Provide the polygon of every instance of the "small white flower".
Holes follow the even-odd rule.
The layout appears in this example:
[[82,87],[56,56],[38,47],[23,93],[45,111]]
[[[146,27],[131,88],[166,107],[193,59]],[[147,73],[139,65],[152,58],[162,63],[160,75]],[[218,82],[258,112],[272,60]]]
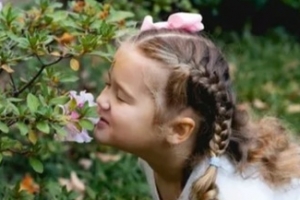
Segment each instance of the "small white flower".
[[0,12],[2,10],[3,6],[2,2],[0,2]]
[[87,143],[91,142],[92,139],[88,134],[87,130],[84,129],[83,128],[81,132],[78,130],[76,126],[71,123],[68,123],[65,128],[68,134],[67,135],[64,139],[65,141],[69,141],[71,142],[73,141],[79,143]]
[[86,93],[85,91],[81,91],[78,96],[76,91],[71,91],[69,92],[71,97],[75,98],[76,101],[78,106],[83,106],[84,103],[87,102],[89,103],[89,106],[95,106],[96,104],[94,100],[94,96],[90,93]]
[[[80,143],[85,143],[83,142],[89,143],[92,139],[88,134],[87,130],[83,128],[82,128],[81,132],[75,125],[75,123],[79,121],[80,115],[76,110],[70,110],[69,106],[69,102],[65,105],[59,105],[63,110],[63,114],[67,116],[68,116],[68,120],[69,120],[66,126],[64,127],[67,133],[68,134],[64,137],[56,136],[57,139],[61,141],[72,141]],[[86,102],[87,102],[90,107],[97,105],[94,101],[94,96],[90,93],[86,93],[85,91],[81,91],[78,96],[76,91],[70,91],[69,93],[71,98],[76,100],[76,104],[79,109],[83,107]],[[94,124],[96,124],[99,120],[99,118],[85,118],[87,119]]]

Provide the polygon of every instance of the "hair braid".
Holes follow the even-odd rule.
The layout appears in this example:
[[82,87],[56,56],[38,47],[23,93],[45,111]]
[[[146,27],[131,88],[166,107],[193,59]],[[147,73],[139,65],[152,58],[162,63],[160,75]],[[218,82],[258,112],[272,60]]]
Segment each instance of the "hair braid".
[[[191,155],[208,155],[211,157],[219,157],[226,151],[231,133],[231,121],[234,104],[232,94],[230,90],[229,73],[228,65],[218,48],[211,42],[203,37],[177,30],[152,30],[144,31],[136,36],[132,40],[147,57],[154,59],[162,63],[164,67],[168,67],[171,71],[165,91],[165,108],[160,110],[168,109],[168,111],[160,115],[165,116],[172,111],[175,113],[183,107],[192,107],[194,111],[198,113],[202,121],[195,147]],[[213,166],[209,166],[204,175],[194,182],[192,190],[191,198],[199,200],[217,200],[218,190],[216,183],[217,168]]]
[[[229,138],[231,134],[231,121],[233,110],[233,105],[231,97],[228,92],[224,81],[220,80],[224,74],[220,73],[218,75],[217,71],[210,71],[206,68],[210,65],[224,65],[224,61],[222,57],[221,59],[210,60],[205,63],[206,65],[202,64],[194,67],[191,71],[191,77],[194,84],[198,85],[202,90],[206,90],[215,102],[215,117],[212,130],[213,134],[209,142],[209,153],[211,157],[218,157],[224,153],[229,143]],[[193,194],[192,198],[202,200],[217,200],[218,191],[216,183],[217,168],[214,166],[209,166],[206,171],[204,175],[194,182],[193,187]],[[208,51],[219,51],[215,48],[212,48],[210,47]],[[225,69],[225,73],[227,73],[228,67]]]

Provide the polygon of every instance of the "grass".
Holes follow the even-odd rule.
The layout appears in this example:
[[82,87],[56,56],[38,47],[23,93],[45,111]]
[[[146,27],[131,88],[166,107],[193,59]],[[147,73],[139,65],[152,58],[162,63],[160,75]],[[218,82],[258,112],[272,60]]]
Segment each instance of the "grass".
[[274,116],[280,118],[295,134],[300,134],[300,78],[300,44],[293,39],[286,36],[277,34],[266,37],[256,37],[246,33],[242,38],[232,37],[230,42],[225,49],[232,67],[235,72],[233,76],[235,89],[237,94],[238,100],[243,103],[247,103],[259,116],[266,115]]

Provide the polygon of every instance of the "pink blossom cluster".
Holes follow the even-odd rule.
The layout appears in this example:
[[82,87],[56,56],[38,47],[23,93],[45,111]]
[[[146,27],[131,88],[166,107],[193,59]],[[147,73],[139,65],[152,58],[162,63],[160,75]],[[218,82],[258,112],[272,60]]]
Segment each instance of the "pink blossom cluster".
[[[76,126],[76,122],[78,122],[80,118],[80,114],[75,110],[71,109],[70,103],[73,99],[74,100],[76,101],[76,105],[78,109],[83,108],[84,104],[87,102],[90,107],[96,106],[96,104],[94,100],[94,96],[90,93],[86,93],[85,91],[81,91],[78,95],[76,91],[70,91],[69,93],[71,100],[66,105],[60,106],[63,110],[63,114],[67,116],[67,123],[65,127],[64,127],[67,133],[67,135],[63,137],[64,138],[59,137],[59,140],[66,141],[74,141],[80,143],[89,142],[93,139],[89,136],[87,129],[81,128],[81,130]],[[94,124],[95,126],[99,120],[99,118],[93,118],[89,117],[91,118],[85,118]]]

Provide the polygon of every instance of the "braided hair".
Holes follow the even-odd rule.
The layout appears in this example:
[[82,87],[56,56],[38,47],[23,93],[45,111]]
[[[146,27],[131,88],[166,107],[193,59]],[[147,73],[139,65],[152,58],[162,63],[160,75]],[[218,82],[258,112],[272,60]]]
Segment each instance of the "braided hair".
[[[204,36],[179,30],[160,29],[158,30],[152,29],[146,31],[142,31],[125,41],[135,45],[144,56],[159,62],[159,66],[169,71],[166,84],[158,84],[159,81],[154,81],[150,89],[156,103],[156,116],[154,116],[154,122],[158,127],[177,115],[185,108],[191,108],[199,117],[197,118],[196,139],[191,154],[183,171],[184,183],[193,165],[207,157],[215,158],[225,155],[236,165],[236,169],[241,173],[247,166],[252,165],[258,166],[258,171],[266,183],[276,187],[289,183],[295,178],[300,178],[300,145],[289,138],[289,132],[278,119],[265,117],[257,121],[251,120],[245,111],[236,105],[235,98],[231,88],[228,64],[221,52],[211,41]],[[193,183],[190,200],[218,200],[218,187],[216,183],[217,167],[213,165],[209,165],[204,174]]]
[[[200,35],[193,34],[178,30],[169,30],[161,29],[159,30],[150,30],[141,32],[130,39],[131,42],[135,43],[145,56],[156,60],[160,62],[166,67],[170,69],[170,73],[167,84],[165,89],[164,108],[158,109],[161,112],[157,113],[162,121],[171,116],[164,117],[163,114],[172,111],[179,111],[183,108],[191,107],[201,118],[200,127],[197,134],[196,144],[191,156],[201,156],[218,157],[225,153],[229,143],[231,134],[231,125],[235,103],[229,78],[229,72],[228,65],[219,49],[209,40]],[[196,180],[193,184],[191,199],[206,200],[218,200],[218,191],[216,181],[217,168],[214,166],[209,166],[203,176]]]

